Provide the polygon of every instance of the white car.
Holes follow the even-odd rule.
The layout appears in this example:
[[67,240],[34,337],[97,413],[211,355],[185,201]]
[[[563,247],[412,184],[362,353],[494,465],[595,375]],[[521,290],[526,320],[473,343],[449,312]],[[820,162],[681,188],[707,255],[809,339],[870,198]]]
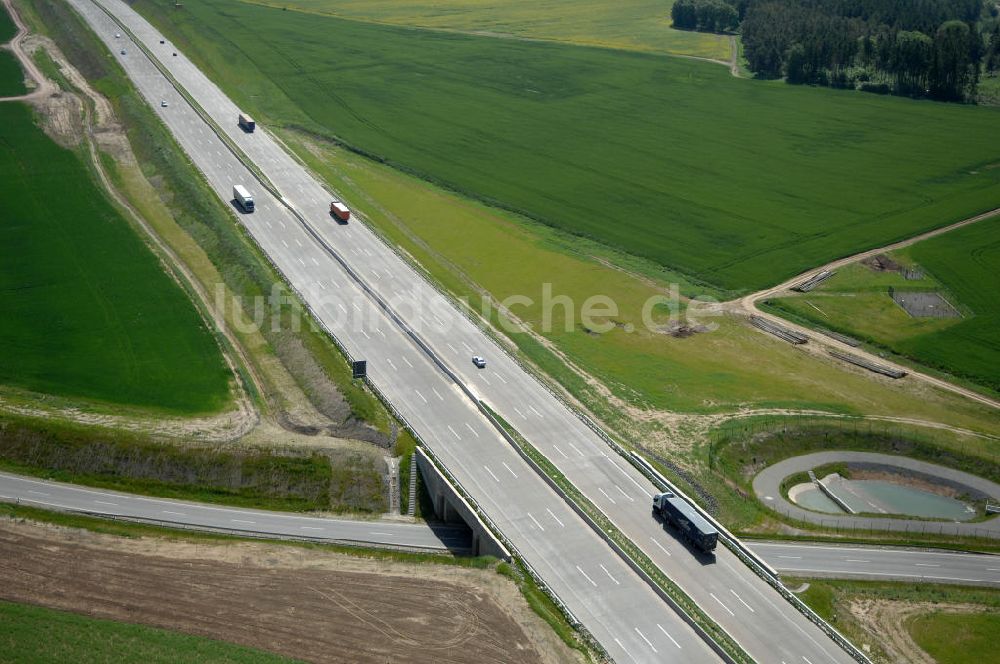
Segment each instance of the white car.
[[168,102],[165,100],[161,100],[161,107],[165,108],[168,107]]
[[475,366],[481,369],[486,367],[486,361],[483,357],[479,356],[473,356],[472,361]]
[[120,38],[121,36],[121,34],[119,33],[115,33],[115,38]]

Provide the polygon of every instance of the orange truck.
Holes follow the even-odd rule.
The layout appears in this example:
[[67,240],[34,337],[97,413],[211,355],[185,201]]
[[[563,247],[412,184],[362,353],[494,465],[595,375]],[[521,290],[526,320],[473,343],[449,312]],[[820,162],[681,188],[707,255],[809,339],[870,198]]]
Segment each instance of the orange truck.
[[335,200],[330,203],[330,213],[341,221],[346,222],[349,220],[351,212],[344,204],[339,201]]

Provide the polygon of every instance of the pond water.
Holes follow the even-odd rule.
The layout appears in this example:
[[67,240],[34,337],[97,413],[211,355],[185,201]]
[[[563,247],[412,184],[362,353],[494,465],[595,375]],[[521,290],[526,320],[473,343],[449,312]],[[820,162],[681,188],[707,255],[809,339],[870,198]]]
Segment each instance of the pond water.
[[[823,480],[832,493],[858,513],[913,516],[956,521],[964,521],[974,518],[976,514],[973,507],[957,499],[902,485],[880,480],[846,480],[837,476],[830,476]],[[803,483],[790,488],[788,495],[792,502],[804,508],[831,514],[844,514],[843,510],[813,483]]]

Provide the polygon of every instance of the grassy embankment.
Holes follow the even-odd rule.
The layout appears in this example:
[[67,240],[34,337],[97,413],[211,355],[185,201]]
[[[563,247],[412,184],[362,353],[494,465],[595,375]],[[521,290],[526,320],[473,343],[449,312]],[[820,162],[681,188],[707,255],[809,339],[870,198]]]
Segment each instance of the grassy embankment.
[[376,514],[385,512],[386,506],[381,457],[378,452],[341,449],[311,452],[206,446],[175,446],[135,433],[3,414],[0,418],[0,469],[55,480],[146,495],[256,508],[289,511],[325,511]]
[[[166,30],[239,103],[269,125],[299,125],[430,180],[679,271],[716,288],[736,292],[761,287],[841,255],[903,237],[994,206],[1000,193],[1000,169],[983,168],[1000,158],[997,146],[981,140],[1000,119],[1000,110],[914,101],[732,78],[724,68],[707,63],[603,49],[452,34],[372,24],[220,0],[175,7],[164,0],[144,0],[134,5]],[[944,124],[951,129],[946,138],[933,130]]]
[[[907,281],[899,272],[876,272],[862,265],[853,265],[839,272],[813,292],[769,301],[771,310],[808,324],[835,330],[865,341],[878,350],[891,352],[913,363],[918,363],[983,387],[995,394],[1000,393],[1000,294],[992,285],[1000,268],[1000,219],[990,219],[913,245],[889,255],[897,264],[924,270],[923,279]],[[888,296],[889,287],[902,291],[938,291],[963,314],[963,318],[913,318]]]
[[[796,528],[796,536],[810,539],[928,545],[966,549],[999,550],[1000,542],[976,538],[939,537],[930,534],[854,531],[840,531],[791,520],[769,509],[754,497],[752,479],[761,469],[788,458],[820,451],[847,450],[899,455],[962,470],[995,481],[1000,481],[1000,460],[994,440],[956,435],[946,431],[931,432],[887,423],[806,418],[755,418],[732,423],[712,432],[711,441],[697,452],[701,462],[695,481],[702,487],[707,487],[717,506],[719,518],[736,533],[752,536],[780,537],[788,533],[788,524]],[[803,478],[794,476],[786,484],[792,484]],[[834,465],[828,471],[838,470]]]
[[[925,609],[903,620],[901,624],[880,627],[908,631],[917,644],[941,664],[962,664],[989,661],[1000,632],[1000,590],[985,588],[971,588],[920,583],[910,584],[890,582],[840,581],[824,580],[809,580],[810,587],[799,595],[809,606],[855,643],[869,645],[877,664],[889,661],[882,645],[886,635],[876,636],[871,631],[872,625],[864,625],[852,611],[852,605],[868,602],[891,602],[903,610],[912,605],[923,605]],[[966,604],[977,613],[948,614],[935,610],[934,604]],[[785,578],[788,587],[799,586],[800,579]]]
[[4,291],[4,315],[0,320],[0,382],[21,389],[174,413],[198,413],[220,411],[230,400],[229,374],[213,335],[183,292],[113,206],[105,198],[78,154],[58,146],[36,126],[29,107],[13,103],[0,106],[0,189],[6,208],[0,227],[0,291]]
[[13,664],[31,664],[56,661],[91,662],[113,661],[123,663],[148,664],[198,664],[205,662],[232,664],[269,664],[290,663],[294,660],[247,647],[145,626],[87,617],[68,612],[33,606],[0,601],[0,647],[4,661]]
[[440,0],[433,2],[401,2],[393,0],[293,0],[285,4],[271,0],[244,0],[249,3],[281,7],[356,20],[517,38],[538,39],[653,53],[669,53],[728,61],[730,54],[729,40],[727,36],[672,29],[670,15],[672,0],[506,0],[485,2],[481,0]]
[[250,314],[246,309],[258,298],[267,298],[279,277],[235,223],[227,210],[185,158],[179,148],[102,45],[67,6],[48,0],[21,3],[34,30],[50,35],[93,87],[112,101],[116,114],[121,120],[139,164],[121,163],[103,153],[102,162],[117,188],[190,271],[211,301],[221,297],[229,304],[221,314],[246,353],[264,390],[266,403],[277,410],[296,409],[298,398],[306,398],[337,423],[368,422],[385,432],[390,428],[388,415],[372,394],[350,379],[349,365],[326,336],[306,324],[297,332],[292,325],[295,306],[285,303],[277,314],[280,330],[273,330],[268,319],[260,328],[245,324]]

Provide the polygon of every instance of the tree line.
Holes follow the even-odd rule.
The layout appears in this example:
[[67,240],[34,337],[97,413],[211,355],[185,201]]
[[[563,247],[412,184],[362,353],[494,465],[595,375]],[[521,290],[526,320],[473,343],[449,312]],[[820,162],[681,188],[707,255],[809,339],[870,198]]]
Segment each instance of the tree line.
[[876,92],[913,95],[955,101],[975,99],[981,75],[995,76],[1000,67],[1000,6],[978,0],[678,0],[672,11],[675,27],[716,32],[733,30],[732,23],[720,23],[716,17],[728,16],[713,6],[719,3],[728,5],[736,16],[748,66],[758,77],[784,78],[790,83],[854,88]]

